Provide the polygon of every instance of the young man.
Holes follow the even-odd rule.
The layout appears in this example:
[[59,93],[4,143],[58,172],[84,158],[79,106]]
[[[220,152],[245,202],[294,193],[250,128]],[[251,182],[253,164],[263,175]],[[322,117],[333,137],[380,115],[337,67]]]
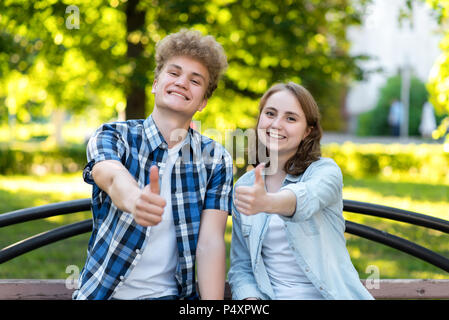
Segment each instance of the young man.
[[194,299],[198,297],[195,282],[195,259],[197,264],[199,290],[202,299],[223,299],[225,276],[225,248],[224,235],[228,213],[231,209],[231,198],[233,181],[232,160],[228,152],[220,145],[190,128],[193,115],[204,108],[217,85],[219,77],[227,66],[226,57],[222,48],[212,36],[202,36],[198,31],[182,30],[163,39],[156,45],[156,63],[155,78],[152,89],[155,99],[154,112],[146,119],[106,124],[99,128],[90,140],[87,149],[88,163],[84,171],[84,181],[93,185],[92,205],[93,217],[93,232],[89,242],[87,260],[79,278],[79,288],[74,294],[74,299]]

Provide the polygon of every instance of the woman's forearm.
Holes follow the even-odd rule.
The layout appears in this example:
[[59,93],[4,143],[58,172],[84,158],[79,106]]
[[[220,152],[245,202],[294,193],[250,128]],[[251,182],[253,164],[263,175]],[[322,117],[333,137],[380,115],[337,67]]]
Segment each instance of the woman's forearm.
[[266,208],[267,208],[266,212],[280,214],[284,216],[292,216],[296,209],[296,200],[297,202],[296,196],[292,191],[288,190],[283,190],[273,193],[267,193],[266,202]]

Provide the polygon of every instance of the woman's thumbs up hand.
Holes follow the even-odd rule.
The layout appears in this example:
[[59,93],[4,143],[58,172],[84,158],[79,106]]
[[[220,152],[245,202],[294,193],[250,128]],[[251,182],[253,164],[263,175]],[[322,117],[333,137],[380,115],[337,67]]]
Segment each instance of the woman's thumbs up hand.
[[235,189],[234,205],[239,212],[246,215],[253,215],[266,210],[267,194],[263,177],[262,176],[262,172],[265,166],[263,163],[258,165],[255,169],[254,173],[255,177],[253,186],[240,186]]

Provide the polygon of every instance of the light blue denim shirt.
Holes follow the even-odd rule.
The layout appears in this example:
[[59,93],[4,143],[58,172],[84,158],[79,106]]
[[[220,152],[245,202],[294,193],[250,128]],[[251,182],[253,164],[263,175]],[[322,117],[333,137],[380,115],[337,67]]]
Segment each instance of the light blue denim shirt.
[[[287,237],[297,262],[304,273],[325,299],[374,299],[360,281],[358,274],[352,263],[346,247],[346,241],[344,237],[345,223],[342,213],[343,209],[342,192],[343,187],[341,170],[331,158],[321,158],[309,166],[304,173],[298,176],[287,175],[281,188],[291,190],[296,196],[297,200],[295,212],[290,218],[280,215],[285,222]],[[275,296],[261,255],[262,243],[268,227],[271,214],[263,212],[250,216],[238,213],[233,203],[232,207],[233,225],[231,248],[231,265],[228,275],[233,299],[243,299],[249,297],[273,300]],[[245,174],[236,182],[235,187],[242,186],[251,186],[254,182],[254,170]]]

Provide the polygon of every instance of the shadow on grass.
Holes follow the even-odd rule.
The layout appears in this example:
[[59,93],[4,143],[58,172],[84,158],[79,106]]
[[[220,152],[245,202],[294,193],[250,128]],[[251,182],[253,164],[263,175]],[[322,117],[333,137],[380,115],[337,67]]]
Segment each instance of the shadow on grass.
[[409,198],[419,201],[432,201],[436,202],[441,201],[447,201],[449,198],[449,185],[440,185],[419,183],[407,182],[398,182],[384,181],[373,178],[358,179],[348,176],[344,176],[344,187],[347,187],[368,189],[383,196],[391,196]]

